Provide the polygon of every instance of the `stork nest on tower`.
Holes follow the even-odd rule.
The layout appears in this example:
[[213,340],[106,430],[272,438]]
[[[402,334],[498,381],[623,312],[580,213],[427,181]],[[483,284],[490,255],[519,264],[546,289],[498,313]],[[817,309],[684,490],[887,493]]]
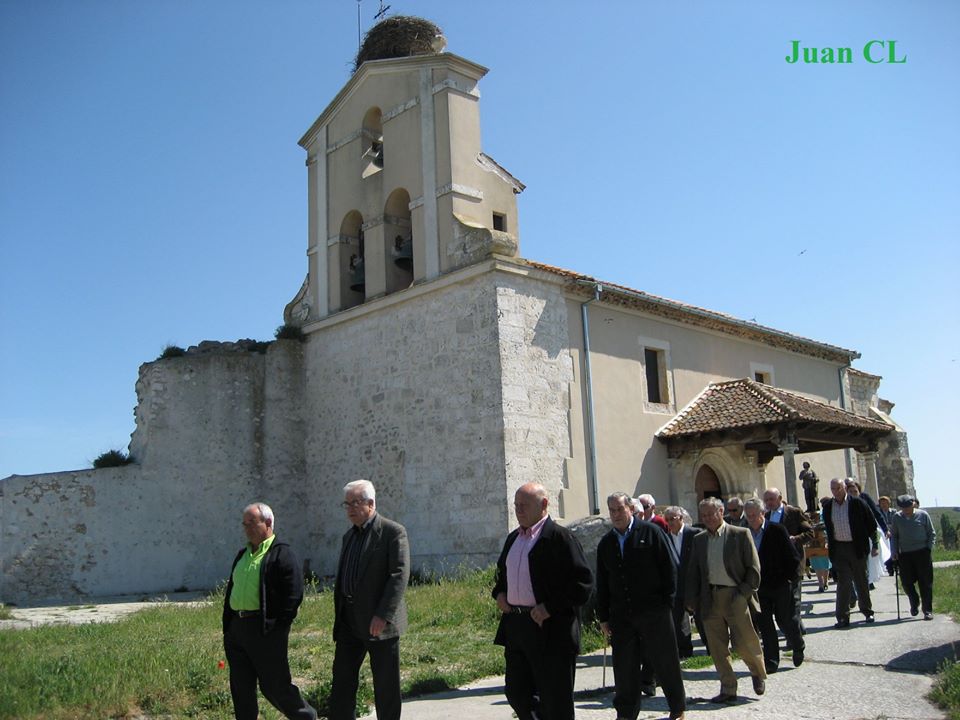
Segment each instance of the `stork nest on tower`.
[[380,21],[368,31],[354,61],[354,72],[366,61],[373,60],[437,54],[437,38],[442,35],[441,28],[426,19],[412,16],[393,16]]

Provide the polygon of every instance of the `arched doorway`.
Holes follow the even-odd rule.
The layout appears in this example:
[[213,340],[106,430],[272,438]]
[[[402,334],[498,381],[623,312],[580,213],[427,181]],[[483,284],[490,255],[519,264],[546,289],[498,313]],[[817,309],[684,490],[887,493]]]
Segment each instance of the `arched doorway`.
[[698,503],[705,498],[713,497],[722,498],[720,482],[717,474],[710,465],[704,464],[698,469],[695,480],[695,489]]

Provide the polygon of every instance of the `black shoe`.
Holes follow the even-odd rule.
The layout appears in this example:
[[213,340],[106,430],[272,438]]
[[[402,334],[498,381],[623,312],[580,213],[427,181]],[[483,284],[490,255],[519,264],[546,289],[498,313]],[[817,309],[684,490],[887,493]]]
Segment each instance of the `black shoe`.
[[857,600],[858,599],[854,598],[850,600],[849,604],[849,608],[855,608],[857,604]]
[[710,699],[710,702],[714,704],[731,704],[737,701],[737,695],[728,693],[721,692],[720,694]]
[[917,616],[919,613],[919,608],[915,606],[911,606],[910,611],[911,616]]
[[803,663],[804,659],[804,649],[798,649],[794,651],[792,660],[794,667],[799,667]]
[[874,613],[870,613],[865,616],[865,622],[867,623],[871,623],[875,622],[875,617]]
[[756,695],[761,696],[765,693],[765,679],[758,676],[752,676],[753,689]]
[[640,686],[640,691],[644,696],[653,697],[656,692],[656,686],[653,684],[645,684]]
[[874,583],[869,583],[868,588],[872,591],[876,589]]
[[931,612],[924,612],[923,617],[923,619],[928,621],[933,619],[933,613]]
[[771,661],[765,661],[765,669],[768,675],[771,674],[776,673],[778,669],[778,664]]
[[846,628],[850,626],[850,619],[841,619],[835,623],[834,627],[838,629]]

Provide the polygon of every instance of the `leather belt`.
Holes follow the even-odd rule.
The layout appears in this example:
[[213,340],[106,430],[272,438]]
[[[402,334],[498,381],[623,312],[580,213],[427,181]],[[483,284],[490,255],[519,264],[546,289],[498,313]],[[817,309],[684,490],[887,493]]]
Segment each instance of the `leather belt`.
[[261,616],[261,610],[255,610],[251,611],[247,610],[239,610],[235,612],[238,617],[242,619],[247,618],[257,617]]
[[517,614],[529,614],[532,610],[534,606],[511,606],[511,612]]

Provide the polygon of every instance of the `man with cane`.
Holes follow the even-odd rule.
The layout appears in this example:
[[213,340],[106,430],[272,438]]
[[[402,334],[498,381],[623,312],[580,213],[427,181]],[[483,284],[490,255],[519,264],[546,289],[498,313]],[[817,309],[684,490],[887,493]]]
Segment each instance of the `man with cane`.
[[676,570],[666,536],[659,527],[632,514],[627,493],[617,492],[606,498],[613,529],[601,538],[597,550],[597,613],[603,634],[612,644],[615,693],[614,704],[619,720],[636,720],[640,711],[641,695],[640,661],[651,666],[662,687],[669,707],[671,720],[684,719],[686,700],[674,627],[672,607],[676,590]]

